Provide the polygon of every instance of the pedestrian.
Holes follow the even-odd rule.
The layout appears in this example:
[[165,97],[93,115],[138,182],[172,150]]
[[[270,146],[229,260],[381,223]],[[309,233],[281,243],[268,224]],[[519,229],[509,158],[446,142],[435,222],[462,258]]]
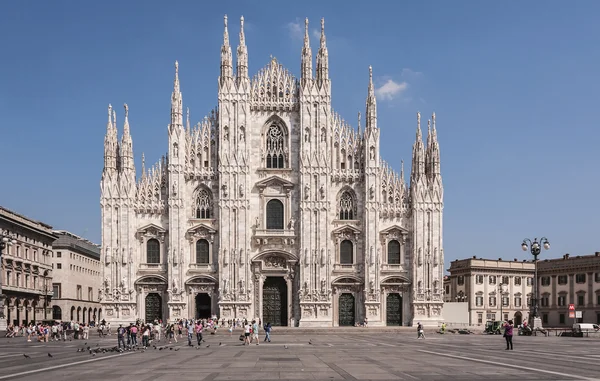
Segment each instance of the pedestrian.
[[126,331],[125,327],[124,329],[121,323],[117,331],[118,339],[118,348],[121,349],[121,346],[122,344],[124,349],[125,347],[125,343],[124,338]]
[[187,322],[188,338],[188,346],[193,346],[192,343],[192,339],[194,332],[194,324],[192,321],[188,321],[190,322]]
[[203,330],[203,325],[201,321],[198,321],[196,325],[196,334],[198,346],[200,346],[202,342],[203,338],[202,336]]
[[419,322],[418,321],[417,332],[418,330],[418,335],[417,339],[423,338],[424,340],[425,338],[423,327],[421,323]]
[[270,335],[272,328],[272,327],[270,322],[269,322],[263,327],[266,335],[264,341],[272,342],[271,341]]
[[251,327],[246,321],[246,324],[244,326],[244,346],[247,342],[248,345],[250,345],[250,337]]
[[504,337],[506,341],[506,350],[513,350],[513,344],[512,340],[513,336],[513,322],[514,321],[510,320],[503,325],[504,331]]
[[256,341],[256,345],[259,345],[259,332],[258,334],[259,329],[259,325],[256,320],[253,320],[252,323],[252,343],[255,339]]

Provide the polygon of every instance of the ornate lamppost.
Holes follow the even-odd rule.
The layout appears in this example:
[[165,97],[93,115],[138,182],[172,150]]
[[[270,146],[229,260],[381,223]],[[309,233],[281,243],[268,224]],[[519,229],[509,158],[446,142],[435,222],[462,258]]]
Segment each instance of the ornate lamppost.
[[2,258],[3,250],[12,245],[16,244],[16,240],[10,237],[8,231],[3,231],[5,232],[0,233],[0,332],[5,332],[7,328],[7,319],[4,312],[4,308],[5,300],[6,296],[2,292],[2,275],[4,275],[4,268]]
[[47,320],[48,300],[48,288],[47,279],[49,274],[49,270],[44,270],[43,274],[44,284],[44,320]]
[[538,312],[539,291],[538,282],[538,257],[541,253],[543,247],[544,250],[550,250],[550,245],[548,240],[546,237],[542,237],[539,241],[536,237],[533,242],[527,238],[523,240],[522,247],[523,251],[527,251],[529,250],[534,257],[535,273],[534,277],[533,294],[534,298],[532,302],[533,312],[533,328],[541,327],[541,320],[539,319]]
[[504,321],[503,312],[503,306],[504,292],[504,288],[505,284],[504,283],[500,283],[498,286],[499,291],[499,295],[500,313],[500,321]]

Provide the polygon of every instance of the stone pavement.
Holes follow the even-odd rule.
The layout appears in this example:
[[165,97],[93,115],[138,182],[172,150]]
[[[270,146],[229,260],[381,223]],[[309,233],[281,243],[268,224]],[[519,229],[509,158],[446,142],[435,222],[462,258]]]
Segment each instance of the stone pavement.
[[[417,340],[414,332],[383,333],[377,332],[338,332],[332,329],[326,334],[273,334],[273,342],[243,347],[238,339],[239,333],[220,332],[216,335],[205,335],[206,341],[200,348],[191,348],[181,341],[162,350],[150,348],[144,352],[107,353],[90,356],[88,352],[77,353],[84,341],[52,343],[28,343],[21,339],[0,339],[0,380],[8,379],[39,380],[43,378],[73,380],[264,380],[276,379],[297,380],[556,380],[594,380],[600,376],[600,354],[596,351],[600,344],[598,339],[550,337],[514,337],[515,351],[506,351],[502,336],[428,334],[426,340]],[[116,336],[103,339],[93,338],[87,341],[89,346],[102,348],[116,345]],[[158,345],[167,346],[164,341]]]

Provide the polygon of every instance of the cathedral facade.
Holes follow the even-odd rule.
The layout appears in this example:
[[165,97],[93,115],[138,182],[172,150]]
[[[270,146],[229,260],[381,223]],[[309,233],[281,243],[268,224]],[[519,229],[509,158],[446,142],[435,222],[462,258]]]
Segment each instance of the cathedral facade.
[[147,321],[216,316],[227,319],[254,318],[280,326],[325,327],[352,325],[368,318],[369,325],[410,325],[417,321],[433,326],[442,320],[444,259],[442,234],[443,192],[434,113],[430,121],[425,145],[418,115],[409,184],[405,183],[403,167],[398,175],[380,156],[380,133],[371,67],[369,77],[363,128],[359,112],[357,129],[352,127],[332,110],[327,47],[323,22],[315,68],[306,25],[299,80],[274,58],[252,78],[248,75],[248,58],[242,17],[235,69],[226,18],[218,85],[218,107],[193,126],[184,110],[177,62],[172,96],[167,155],[148,170],[142,157],[141,175],[137,179],[126,104],[122,139],[118,141],[116,112],[109,106],[101,189],[103,283],[99,295],[107,321],[127,323],[139,318]]

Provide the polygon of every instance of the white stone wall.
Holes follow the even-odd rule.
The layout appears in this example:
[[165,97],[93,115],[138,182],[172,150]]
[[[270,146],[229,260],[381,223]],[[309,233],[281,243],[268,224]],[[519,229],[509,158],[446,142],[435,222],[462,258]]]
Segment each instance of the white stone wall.
[[[105,318],[122,321],[146,317],[146,296],[159,294],[162,318],[166,320],[196,316],[196,294],[208,294],[211,298],[211,313],[228,319],[263,317],[263,289],[271,277],[284,278],[287,295],[287,320],[284,325],[335,326],[340,324],[339,297],[345,293],[354,296],[354,321],[361,322],[368,317],[370,325],[387,325],[387,299],[391,307],[396,293],[401,297],[401,323],[408,326],[416,317],[429,325],[442,320],[443,264],[441,179],[433,188],[429,185],[436,175],[423,173],[423,180],[411,189],[379,156],[380,132],[372,116],[364,133],[346,124],[331,108],[330,85],[318,87],[314,79],[302,80],[302,86],[274,59],[253,79],[228,77],[228,59],[225,53],[219,85],[219,107],[196,127],[184,126],[178,67],[173,91],[168,157],[143,175],[133,190],[128,184],[126,171],[106,158],[102,184],[102,251]],[[266,136],[272,122],[284,129],[287,166],[281,169],[265,169]],[[276,231],[266,229],[266,204],[274,198],[284,204],[284,228]],[[193,214],[196,193],[200,186],[210,191],[212,203],[211,219],[197,219]],[[344,190],[350,190],[356,202],[356,214],[351,220],[339,220],[339,198]],[[161,264],[146,264],[146,247],[148,239],[158,239],[161,243]],[[210,243],[210,264],[195,264],[195,242],[206,238]],[[339,242],[347,238],[354,243],[354,264],[339,264]],[[402,242],[401,264],[387,264],[387,244],[392,238]],[[287,95],[269,98],[258,90],[268,82],[275,77]],[[115,116],[109,117],[106,147],[111,147]],[[372,115],[376,108],[373,94],[366,114]]]

